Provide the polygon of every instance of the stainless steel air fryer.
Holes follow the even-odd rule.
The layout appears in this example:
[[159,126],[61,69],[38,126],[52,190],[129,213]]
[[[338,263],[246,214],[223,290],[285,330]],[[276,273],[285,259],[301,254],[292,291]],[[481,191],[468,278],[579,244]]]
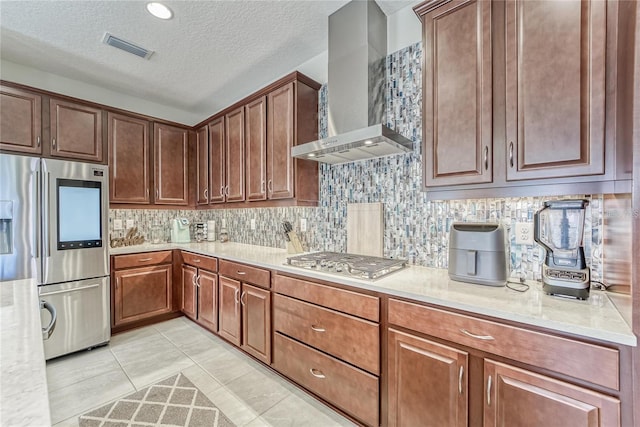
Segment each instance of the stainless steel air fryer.
[[577,200],[568,200],[546,201],[543,208],[535,214],[534,223],[534,238],[546,251],[545,261],[542,269],[543,291],[547,294],[572,297],[585,300],[589,297],[590,279],[590,271],[586,264],[583,243],[583,236],[585,209],[588,204],[587,200],[579,199]]

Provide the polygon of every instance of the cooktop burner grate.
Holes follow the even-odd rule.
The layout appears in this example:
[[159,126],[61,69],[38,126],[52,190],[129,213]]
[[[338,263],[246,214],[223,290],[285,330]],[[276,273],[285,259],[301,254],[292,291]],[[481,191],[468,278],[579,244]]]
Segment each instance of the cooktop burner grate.
[[287,264],[292,266],[331,273],[341,274],[346,276],[374,280],[406,267],[407,260],[401,259],[394,259],[333,252],[318,252],[289,257],[287,259]]

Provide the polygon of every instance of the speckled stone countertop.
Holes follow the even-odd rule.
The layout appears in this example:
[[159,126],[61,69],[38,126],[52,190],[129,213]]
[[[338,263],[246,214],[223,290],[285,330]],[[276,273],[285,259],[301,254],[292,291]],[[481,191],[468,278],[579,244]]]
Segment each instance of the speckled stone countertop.
[[45,360],[37,285],[30,279],[0,282],[0,426],[47,426],[51,424],[47,389]]
[[196,253],[244,263],[310,278],[329,281],[361,289],[365,289],[473,313],[545,328],[624,345],[637,346],[636,338],[626,320],[630,317],[630,296],[615,294],[616,304],[613,304],[607,293],[593,290],[587,302],[549,296],[543,293],[539,282],[531,282],[529,291],[522,293],[503,287],[493,287],[463,283],[450,280],[446,270],[412,266],[374,281],[369,281],[294,267],[286,265],[286,250],[235,243],[204,242],[183,244],[149,244],[111,249],[112,255],[171,249],[181,249]]

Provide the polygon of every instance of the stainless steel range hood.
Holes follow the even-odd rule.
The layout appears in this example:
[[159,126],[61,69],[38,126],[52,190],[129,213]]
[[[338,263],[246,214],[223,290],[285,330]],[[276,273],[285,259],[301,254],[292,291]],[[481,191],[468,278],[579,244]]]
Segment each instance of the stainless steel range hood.
[[291,153],[295,157],[336,164],[409,152],[413,149],[413,142],[382,124],[385,102],[386,16],[373,0],[354,0],[329,16],[328,80],[328,137],[293,147]]

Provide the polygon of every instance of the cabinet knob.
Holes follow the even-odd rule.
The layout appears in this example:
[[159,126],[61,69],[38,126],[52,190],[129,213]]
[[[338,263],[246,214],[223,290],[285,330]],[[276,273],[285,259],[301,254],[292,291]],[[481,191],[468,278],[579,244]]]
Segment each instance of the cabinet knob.
[[326,377],[321,371],[314,368],[310,368],[310,373],[315,377],[321,379],[325,379]]
[[511,168],[515,167],[514,166],[514,144],[512,140],[509,145],[509,163]]

